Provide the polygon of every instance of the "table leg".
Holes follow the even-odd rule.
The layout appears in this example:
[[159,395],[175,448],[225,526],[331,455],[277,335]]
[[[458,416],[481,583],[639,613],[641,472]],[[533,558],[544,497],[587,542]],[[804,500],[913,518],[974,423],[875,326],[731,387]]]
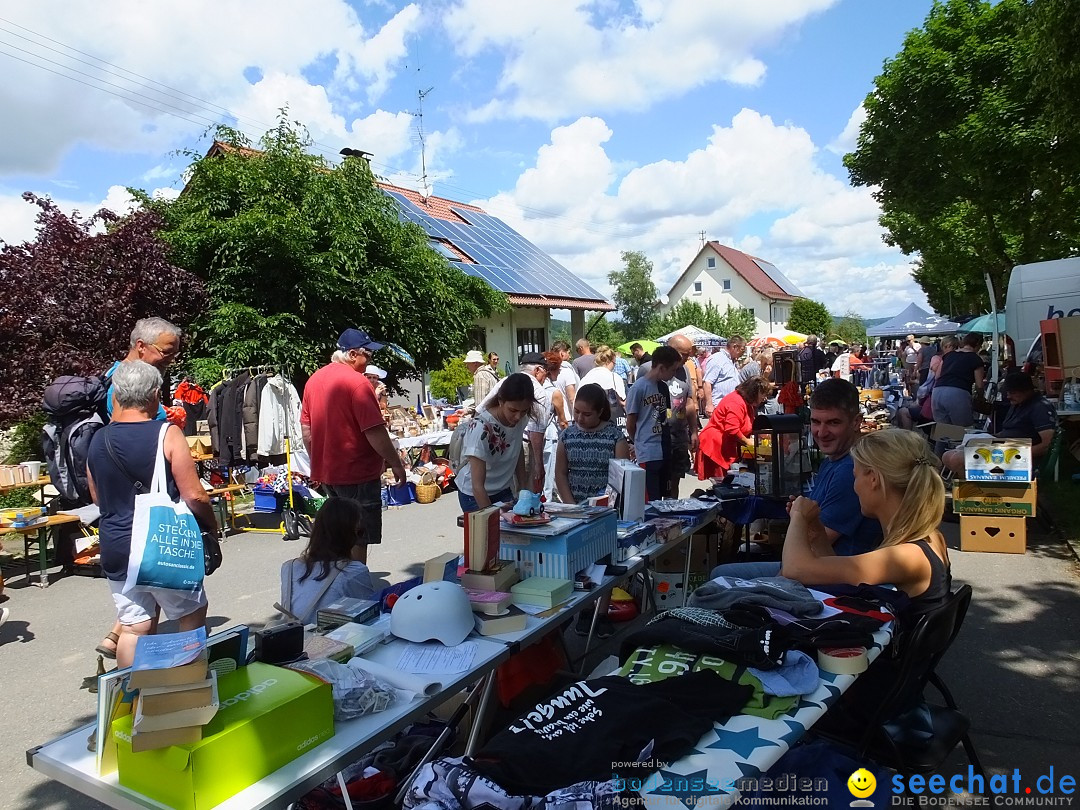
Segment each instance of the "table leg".
[[470,732],[465,751],[466,756],[472,756],[479,744],[483,724],[493,699],[496,678],[494,669],[485,677],[479,701],[474,717],[474,721]]
[[40,571],[39,574],[39,587],[46,588],[49,586],[49,582],[47,570],[48,525],[43,525],[38,532],[39,558]]
[[588,655],[598,619],[601,600],[599,598],[594,601],[593,613],[588,633],[586,638],[584,650],[581,657],[581,664],[577,675],[582,676],[584,673]]

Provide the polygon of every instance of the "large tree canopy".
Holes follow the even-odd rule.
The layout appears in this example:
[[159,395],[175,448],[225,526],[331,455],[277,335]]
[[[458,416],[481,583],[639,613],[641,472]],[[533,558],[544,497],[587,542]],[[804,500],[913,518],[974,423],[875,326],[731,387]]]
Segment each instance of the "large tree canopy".
[[909,33],[901,52],[886,64],[865,104],[867,117],[860,131],[857,150],[844,158],[853,184],[872,186],[883,211],[880,221],[888,231],[887,242],[920,256],[914,276],[938,312],[983,311],[989,303],[982,273],[989,272],[998,293],[1005,289],[1009,272],[1015,264],[1074,255],[1080,251],[1080,160],[1070,142],[1054,136],[1052,95],[1032,91],[1038,57],[1033,51],[1032,5],[1024,0],[944,0],[935,4],[922,27]]
[[0,403],[0,427],[28,416],[38,410],[46,384],[60,374],[98,374],[127,353],[131,331],[137,319],[158,315],[184,327],[200,309],[206,296],[200,279],[168,263],[165,245],[155,236],[161,220],[157,214],[146,210],[123,218],[103,209],[88,219],[63,214],[52,201],[26,193],[24,199],[39,206],[36,239],[20,245],[4,245],[0,252]]
[[[507,305],[505,295],[457,268],[431,248],[421,227],[400,221],[394,201],[380,191],[366,161],[352,157],[335,167],[305,151],[309,141],[298,126],[284,120],[253,149],[242,134],[223,127],[216,135],[225,148],[193,156],[188,183],[182,195],[172,202],[143,201],[163,215],[166,225],[161,235],[171,247],[170,259],[206,279],[210,302],[195,323],[195,351],[230,366],[266,362],[286,363],[310,371],[326,363],[339,333],[349,327],[363,328],[377,339],[393,342],[412,352],[420,368],[438,368],[466,347],[470,326]],[[397,377],[412,371],[389,352],[378,355],[378,363]]]
[[717,335],[725,337],[739,335],[748,340],[753,337],[756,330],[756,321],[749,309],[741,307],[727,307],[723,313],[710,301],[703,306],[695,300],[683,299],[656,322],[649,337],[653,338],[665,335],[688,325],[693,325]]
[[826,336],[832,329],[833,320],[826,307],[823,303],[804,298],[798,298],[793,301],[787,324],[787,328],[792,331],[808,335]]

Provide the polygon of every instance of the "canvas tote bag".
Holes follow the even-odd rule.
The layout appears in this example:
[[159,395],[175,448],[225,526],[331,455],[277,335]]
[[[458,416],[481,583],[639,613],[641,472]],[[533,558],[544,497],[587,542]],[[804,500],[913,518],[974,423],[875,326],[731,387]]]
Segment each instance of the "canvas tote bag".
[[201,588],[205,574],[202,532],[193,514],[183,500],[173,501],[167,491],[163,443],[169,424],[164,422],[159,433],[153,480],[148,491],[142,493],[137,485],[136,490],[128,571],[123,591],[127,593],[137,586],[157,587],[181,591],[196,592]]

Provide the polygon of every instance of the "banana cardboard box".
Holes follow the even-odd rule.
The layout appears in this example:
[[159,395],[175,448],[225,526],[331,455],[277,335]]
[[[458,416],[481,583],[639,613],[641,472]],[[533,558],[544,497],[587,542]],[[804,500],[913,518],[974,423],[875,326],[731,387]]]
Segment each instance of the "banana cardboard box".
[[131,747],[132,715],[115,719],[112,730],[117,746],[119,784],[169,807],[184,810],[202,810],[214,807],[334,736],[333,705],[330,685],[302,673],[262,663],[252,663],[219,677],[220,709],[204,728],[200,742],[134,753]]
[[963,447],[965,466],[965,479],[971,481],[1008,482],[1025,483],[1033,480],[1032,454],[1031,440],[1027,439],[988,439],[983,438],[969,440]]

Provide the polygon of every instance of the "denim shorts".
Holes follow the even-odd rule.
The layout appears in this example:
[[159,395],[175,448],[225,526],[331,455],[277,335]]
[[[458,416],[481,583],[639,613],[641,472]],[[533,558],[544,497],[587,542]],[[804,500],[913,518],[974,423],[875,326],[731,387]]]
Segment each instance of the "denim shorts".
[[[477,511],[479,507],[475,497],[458,490],[459,503],[463,513]],[[507,488],[497,493],[488,497],[493,504],[500,502],[514,502],[514,496],[511,488]]]

